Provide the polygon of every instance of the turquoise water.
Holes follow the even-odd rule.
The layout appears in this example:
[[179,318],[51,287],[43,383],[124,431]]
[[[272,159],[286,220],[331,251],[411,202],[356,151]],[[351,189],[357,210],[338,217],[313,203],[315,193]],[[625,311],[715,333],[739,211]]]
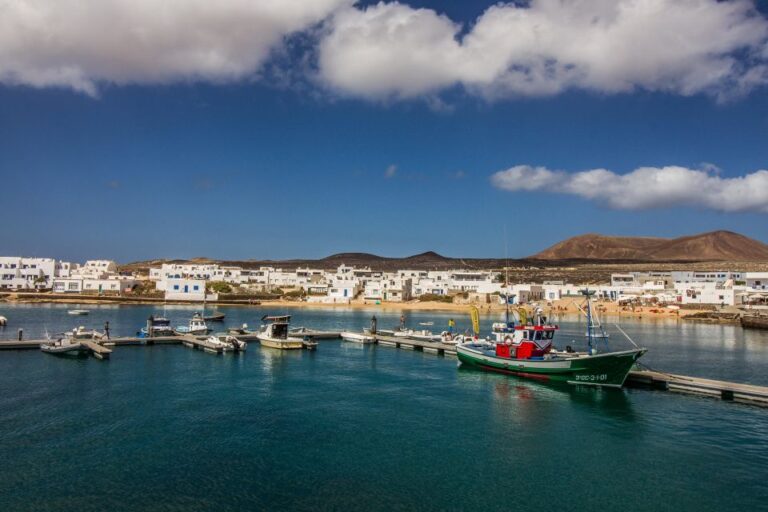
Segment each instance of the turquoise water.
[[[456,368],[456,360],[417,352],[323,340],[317,352],[278,352],[251,343],[246,354],[213,356],[179,346],[119,347],[108,362],[47,356],[36,351],[0,351],[0,510],[491,510],[532,509],[669,510],[684,511],[764,509],[768,494],[768,409],[703,398],[643,390],[602,391],[593,389],[553,387],[515,378]],[[646,361],[666,370],[768,384],[768,335],[732,326],[624,321],[624,329],[638,342],[651,348]],[[153,309],[146,307],[92,307],[89,317],[67,317],[65,306],[1,306],[0,313],[11,321],[0,337],[12,337],[21,325],[27,335],[75,326],[100,327],[107,318],[116,335],[133,333]],[[367,326],[371,311],[295,311],[294,324],[326,328]],[[227,325],[256,324],[264,310],[227,308]],[[437,330],[451,314],[408,314],[409,325],[433,319]],[[562,321],[561,339],[580,338],[581,324]],[[399,313],[378,313],[380,327],[398,323]],[[166,314],[182,322],[191,309],[167,309]],[[457,318],[460,328],[466,327],[467,319]]]

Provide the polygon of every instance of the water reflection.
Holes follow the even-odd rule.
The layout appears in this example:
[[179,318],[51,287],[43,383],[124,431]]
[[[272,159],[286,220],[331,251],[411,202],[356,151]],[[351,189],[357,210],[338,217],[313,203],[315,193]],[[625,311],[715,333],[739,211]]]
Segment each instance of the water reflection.
[[547,417],[549,410],[567,403],[580,409],[591,411],[598,415],[631,423],[636,420],[631,401],[624,389],[600,388],[589,386],[579,386],[558,382],[547,382],[509,375],[499,375],[459,365],[458,372],[459,384],[463,386],[480,387],[490,387],[493,393],[493,403],[496,414],[505,418],[514,417],[515,423],[539,423],[542,417]]

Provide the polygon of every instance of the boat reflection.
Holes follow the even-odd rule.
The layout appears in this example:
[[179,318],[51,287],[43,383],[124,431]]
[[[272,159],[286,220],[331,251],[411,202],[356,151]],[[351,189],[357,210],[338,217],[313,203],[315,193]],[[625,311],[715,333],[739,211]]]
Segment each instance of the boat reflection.
[[512,375],[502,375],[486,372],[463,366],[458,366],[459,385],[471,387],[490,387],[493,393],[494,404],[500,406],[501,410],[514,415],[517,421],[524,420],[529,412],[531,417],[542,416],[543,410],[554,404],[562,404],[567,402],[580,408],[588,409],[598,414],[622,421],[632,422],[636,419],[627,390],[621,389],[574,385],[565,383],[540,381]]

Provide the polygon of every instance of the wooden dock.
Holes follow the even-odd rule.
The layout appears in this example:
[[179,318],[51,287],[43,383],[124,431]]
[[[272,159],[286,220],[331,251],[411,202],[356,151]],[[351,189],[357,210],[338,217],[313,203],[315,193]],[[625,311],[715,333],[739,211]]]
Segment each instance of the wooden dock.
[[[21,341],[0,341],[0,350],[17,350],[34,349],[39,350],[41,345],[50,341],[48,340],[23,340]],[[89,340],[78,340],[81,345],[85,346],[94,357],[104,360],[104,359],[108,359],[113,350],[93,340]]]
[[79,340],[81,345],[87,347],[92,355],[98,359],[104,360],[105,359],[109,359],[112,349],[103,346],[96,342],[92,340]]
[[427,341],[395,336],[390,336],[378,334],[374,335],[375,343],[384,346],[389,346],[409,350],[414,350],[446,356],[456,356],[456,346],[451,344],[447,344],[439,342],[431,342]]
[[737,383],[671,374],[648,370],[630,371],[625,384],[630,387],[646,387],[674,392],[711,396],[727,400],[751,403],[757,405],[768,406],[768,387]]

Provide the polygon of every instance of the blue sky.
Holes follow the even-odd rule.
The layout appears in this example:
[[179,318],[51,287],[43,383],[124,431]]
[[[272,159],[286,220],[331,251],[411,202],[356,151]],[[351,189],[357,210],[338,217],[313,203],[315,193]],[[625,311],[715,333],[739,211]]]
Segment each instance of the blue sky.
[[[343,51],[329,42],[326,50],[314,50],[343,29],[339,13],[332,26],[319,14],[326,35],[317,35],[317,25],[291,33],[288,44],[270,42],[270,58],[251,64],[246,75],[224,78],[203,74],[156,77],[157,69],[137,66],[128,78],[93,63],[93,55],[60,56],[84,69],[76,81],[41,80],[40,62],[50,62],[21,47],[13,59],[0,52],[0,182],[3,206],[0,224],[0,253],[78,259],[102,257],[125,262],[138,259],[206,256],[226,259],[311,258],[355,250],[399,257],[433,249],[448,256],[503,257],[505,228],[510,257],[530,255],[566,237],[589,232],[622,235],[675,236],[727,228],[768,242],[768,191],[759,170],[768,168],[768,91],[761,80],[752,80],[764,63],[757,57],[744,57],[744,47],[721,52],[747,63],[718,82],[690,82],[700,69],[683,76],[661,75],[665,84],[678,80],[672,89],[618,64],[594,77],[587,74],[534,84],[548,93],[531,92],[513,78],[478,84],[470,61],[465,74],[446,77],[438,67],[429,81],[411,68],[389,70],[373,83],[364,80],[372,71],[351,71]],[[490,4],[442,3],[417,30],[427,33],[433,20],[449,20],[470,37]],[[669,186],[689,189],[668,194],[664,179],[641,194],[649,174],[631,174],[646,166],[653,178],[681,178]],[[586,190],[574,176],[594,169],[610,170]],[[743,37],[755,55],[767,48],[763,33]],[[350,18],[388,6],[345,5]],[[333,75],[324,73],[325,51],[334,51]],[[526,168],[505,175],[503,185],[493,175],[520,165]],[[411,3],[398,6],[408,10],[435,5]],[[749,20],[765,23],[764,15],[751,11]],[[29,59],[26,70],[16,67],[21,54]],[[415,47],[419,51],[431,45],[432,36]],[[702,60],[701,69],[719,64]]]

